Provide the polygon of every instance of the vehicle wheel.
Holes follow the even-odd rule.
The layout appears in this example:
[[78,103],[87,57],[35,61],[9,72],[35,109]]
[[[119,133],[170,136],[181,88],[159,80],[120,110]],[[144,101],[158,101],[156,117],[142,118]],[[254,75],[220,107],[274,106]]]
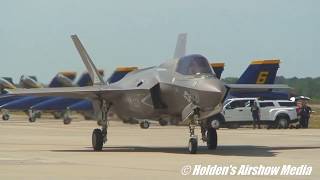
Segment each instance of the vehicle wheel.
[[8,114],[3,114],[2,117],[3,120],[6,121],[10,119],[10,115]]
[[72,120],[72,118],[68,117],[64,117],[63,122],[65,125],[70,124]]
[[218,119],[214,119],[212,120],[211,121],[209,126],[209,130],[210,128],[219,129],[220,127],[220,121]]
[[35,122],[36,120],[36,118],[34,117],[29,117],[29,122]]
[[168,121],[167,121],[163,119],[159,119],[159,123],[161,126],[165,126],[168,125]]
[[95,152],[96,151],[101,151],[103,146],[103,138],[102,131],[99,129],[94,129],[93,133],[92,134],[92,146]]
[[216,149],[217,147],[217,133],[216,129],[212,128],[209,128],[207,131],[207,145],[208,149],[213,150],[211,149]]
[[288,127],[288,120],[284,118],[280,118],[278,121],[278,128],[281,129],[287,129]]
[[150,127],[150,123],[146,120],[145,120],[141,122],[140,123],[140,127],[143,129],[148,129]]
[[210,128],[219,129],[223,123],[224,122],[224,118],[223,115],[219,114],[216,115],[211,117],[210,116],[207,120],[207,127]]
[[193,138],[190,138],[189,141],[188,145],[188,149],[190,154],[196,154],[198,146],[198,144],[197,139]]

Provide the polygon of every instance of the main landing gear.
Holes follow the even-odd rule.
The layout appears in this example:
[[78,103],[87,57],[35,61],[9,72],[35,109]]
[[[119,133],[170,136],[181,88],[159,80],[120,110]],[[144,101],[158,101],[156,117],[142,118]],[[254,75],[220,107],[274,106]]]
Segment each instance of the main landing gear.
[[195,134],[195,127],[198,125],[196,124],[200,124],[202,137],[202,140],[207,143],[207,147],[209,150],[213,150],[217,148],[217,135],[216,126],[209,120],[203,122],[199,122],[199,120],[200,114],[199,109],[195,109],[193,115],[189,124],[189,128],[190,136],[188,145],[188,149],[190,154],[195,154],[197,153],[198,145],[198,139],[196,135]]
[[66,110],[63,115],[63,123],[66,125],[70,124],[72,120],[71,116],[70,118],[70,114],[71,114],[69,110]]
[[92,146],[95,152],[96,151],[101,151],[103,147],[103,144],[107,141],[107,137],[108,119],[108,113],[111,107],[111,104],[108,104],[107,106],[107,102],[105,100],[101,100],[100,105],[101,103],[101,120],[98,121],[98,125],[102,126],[101,127],[101,129],[98,128],[93,130],[92,137]]
[[2,115],[2,119],[5,121],[8,121],[10,118],[10,114],[9,113],[5,113]]

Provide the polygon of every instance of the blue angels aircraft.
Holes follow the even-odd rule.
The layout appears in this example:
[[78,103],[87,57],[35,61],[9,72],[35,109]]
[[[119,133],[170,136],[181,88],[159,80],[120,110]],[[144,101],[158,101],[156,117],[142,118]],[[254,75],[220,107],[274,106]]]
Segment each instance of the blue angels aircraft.
[[[68,124],[72,121],[69,115],[69,111],[65,108],[82,100],[80,99],[69,98],[61,97],[50,97],[52,98],[36,103],[32,104],[34,105],[29,106],[29,110],[34,111],[45,111],[60,112],[61,116],[63,119],[64,124]],[[83,87],[88,86],[92,86],[92,82],[88,73],[86,72],[87,73],[83,73],[77,82],[74,86]],[[104,77],[104,72],[103,70],[99,70],[99,74]],[[31,116],[32,122],[36,121],[36,116]]]
[[[273,59],[271,60],[256,60],[251,62],[251,63],[246,70],[240,77],[236,83],[239,84],[274,84],[277,73],[279,67],[280,61],[279,59]],[[237,92],[233,92],[229,94],[229,97],[239,97],[237,98],[246,97],[255,97],[261,99],[267,100],[280,99],[284,99],[288,100],[290,95],[288,92],[284,92],[270,90],[267,92],[254,92],[256,91],[248,92],[243,92],[239,91]]]
[[[15,97],[11,96],[8,96],[4,97],[0,97],[0,108],[4,111],[2,116],[3,120],[8,120],[10,116],[7,110],[20,110],[24,111],[28,114],[30,114],[28,107],[33,104],[36,103],[52,98],[53,97],[41,97],[27,96]],[[49,84],[48,87],[64,87],[62,86],[68,87],[72,86],[72,82],[77,74],[74,72],[61,72],[54,76],[54,77]],[[20,81],[18,86],[22,88],[39,88],[44,87],[44,85],[38,82],[34,76],[27,76],[23,75],[22,77],[21,75]],[[33,112],[34,116],[40,116],[39,110],[35,112]]]

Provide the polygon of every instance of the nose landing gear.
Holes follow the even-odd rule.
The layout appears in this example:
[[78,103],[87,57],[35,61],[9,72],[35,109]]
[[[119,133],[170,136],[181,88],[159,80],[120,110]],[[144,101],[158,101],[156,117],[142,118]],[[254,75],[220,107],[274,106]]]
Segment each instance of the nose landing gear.
[[190,136],[188,145],[188,149],[190,154],[195,154],[197,153],[198,145],[198,138],[195,134],[195,127],[197,126],[200,114],[199,110],[197,107],[194,111],[189,124],[189,128]]

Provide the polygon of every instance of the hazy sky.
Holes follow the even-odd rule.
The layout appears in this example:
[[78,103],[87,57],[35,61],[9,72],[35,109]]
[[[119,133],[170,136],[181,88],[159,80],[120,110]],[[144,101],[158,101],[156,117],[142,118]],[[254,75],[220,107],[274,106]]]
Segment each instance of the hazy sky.
[[41,82],[47,82],[55,75],[57,71],[66,70],[81,72],[85,69],[70,38],[70,34],[78,34],[97,66],[105,70],[108,75],[118,66],[134,66],[145,67],[159,64],[165,60],[170,59],[173,55],[177,34],[181,32],[188,32],[188,53],[199,53],[204,55],[213,62],[225,62],[226,66],[223,76],[239,76],[253,59],[272,58],[280,58],[282,62],[278,74],[288,77],[296,76],[301,77],[309,76],[313,77],[320,76],[320,1],[314,0],[181,0],[54,0],[0,0],[0,76],[12,76],[16,82],[21,74],[37,75]]

